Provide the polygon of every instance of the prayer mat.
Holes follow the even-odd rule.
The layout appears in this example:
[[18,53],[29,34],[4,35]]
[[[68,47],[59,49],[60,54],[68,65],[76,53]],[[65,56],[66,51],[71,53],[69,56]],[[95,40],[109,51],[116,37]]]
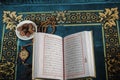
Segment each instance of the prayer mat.
[[[96,77],[94,78],[87,78],[75,79],[78,80],[119,80],[120,78],[120,38],[119,27],[120,23],[119,19],[120,3],[118,0],[113,1],[113,0],[79,0],[76,1],[72,0],[46,0],[39,0],[25,0],[5,0],[1,0],[0,5],[0,49],[0,80],[32,80],[32,54],[33,56],[32,49],[32,39],[30,40],[22,40],[17,37],[15,31],[15,29],[19,22],[26,20],[30,20],[36,23],[38,30],[38,32],[42,32],[54,34],[58,35],[63,37],[68,35],[71,34],[82,31],[92,31],[93,33],[94,49],[95,61],[96,73]],[[20,54],[24,47],[25,47],[26,52],[28,53],[28,57],[25,59],[20,58]],[[41,26],[42,21],[47,26]]]

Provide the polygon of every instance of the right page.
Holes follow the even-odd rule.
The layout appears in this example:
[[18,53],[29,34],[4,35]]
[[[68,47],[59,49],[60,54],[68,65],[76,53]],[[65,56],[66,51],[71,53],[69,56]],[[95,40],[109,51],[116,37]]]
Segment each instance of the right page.
[[85,46],[87,53],[86,51],[87,55],[86,53],[87,57],[88,66],[89,70],[88,68],[89,72],[89,76],[92,77],[96,77],[96,73],[95,64],[94,49],[93,41],[93,37],[92,34],[93,36],[92,31],[90,31],[88,32],[81,33],[83,34],[86,45],[85,44],[86,48]]
[[[93,47],[92,38],[91,38],[92,36],[91,31],[84,31],[82,32],[81,32],[73,34],[70,35],[65,37],[64,40],[64,62],[65,68],[64,66],[65,72],[65,78],[68,79],[80,78],[84,77],[95,76],[94,73],[95,72],[94,69],[94,60],[90,58],[94,58],[93,55]],[[89,39],[85,37],[88,37],[89,35]]]

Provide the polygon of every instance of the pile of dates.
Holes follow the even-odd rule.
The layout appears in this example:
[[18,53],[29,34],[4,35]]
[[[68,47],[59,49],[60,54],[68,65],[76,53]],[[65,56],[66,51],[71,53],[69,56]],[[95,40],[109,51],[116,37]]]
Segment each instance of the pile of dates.
[[20,32],[21,37],[22,36],[30,37],[35,31],[35,26],[31,23],[28,23],[24,24],[16,29]]

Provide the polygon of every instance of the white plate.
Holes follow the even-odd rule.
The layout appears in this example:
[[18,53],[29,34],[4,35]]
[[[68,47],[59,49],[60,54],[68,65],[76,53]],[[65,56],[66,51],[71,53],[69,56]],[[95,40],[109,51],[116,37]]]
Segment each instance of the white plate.
[[29,23],[33,24],[33,25],[35,28],[35,32],[37,32],[37,25],[33,22],[29,20],[25,20],[25,21],[20,22],[17,26],[15,31],[18,38],[22,40],[29,40],[33,38],[34,37],[34,33],[30,35],[30,37],[25,36],[21,36],[20,33],[21,32],[17,30],[17,28],[22,26],[23,25],[27,23]]

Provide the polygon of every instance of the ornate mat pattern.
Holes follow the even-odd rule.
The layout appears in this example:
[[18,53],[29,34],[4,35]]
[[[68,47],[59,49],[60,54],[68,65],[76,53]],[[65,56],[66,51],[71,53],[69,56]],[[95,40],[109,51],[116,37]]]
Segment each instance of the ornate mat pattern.
[[[16,26],[20,21],[25,20],[30,20],[34,21],[38,26],[41,21],[45,21],[52,17],[56,20],[56,26],[62,25],[65,26],[75,25],[78,26],[83,25],[87,26],[92,25],[102,25],[103,33],[104,50],[106,73],[106,79],[111,80],[118,80],[119,77],[120,79],[120,75],[117,73],[120,73],[120,55],[119,42],[118,19],[119,19],[118,12],[118,8],[105,8],[105,10],[88,10],[70,11],[60,11],[42,12],[26,12],[18,13],[15,11],[3,11],[3,23],[5,28],[4,30],[3,41],[2,39],[3,44],[1,45],[2,49],[1,54],[0,71],[0,80],[14,80],[16,77],[16,70],[18,53],[17,46],[17,38],[14,30]],[[91,79],[86,79],[89,80]],[[83,80],[82,78],[81,80]]]

